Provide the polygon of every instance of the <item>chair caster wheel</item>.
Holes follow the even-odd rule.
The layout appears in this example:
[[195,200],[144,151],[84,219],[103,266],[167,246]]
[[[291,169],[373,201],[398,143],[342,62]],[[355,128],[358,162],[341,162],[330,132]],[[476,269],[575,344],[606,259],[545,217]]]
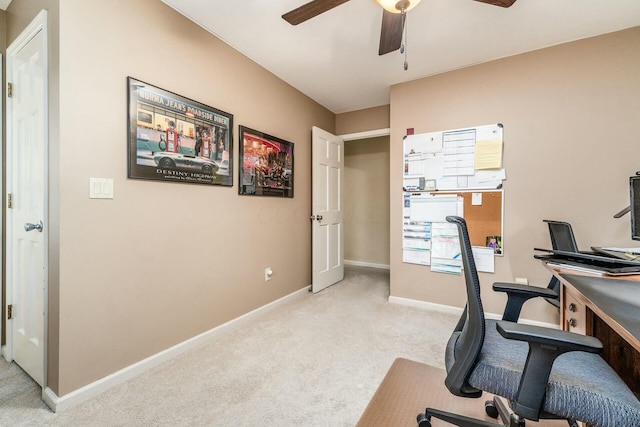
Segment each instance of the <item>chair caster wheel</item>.
[[492,400],[487,400],[485,403],[485,411],[487,415],[493,418],[498,418],[499,414],[499,412],[494,401]]
[[417,417],[417,422],[419,427],[430,427],[432,426],[430,421],[431,417],[424,414],[425,413],[419,413]]

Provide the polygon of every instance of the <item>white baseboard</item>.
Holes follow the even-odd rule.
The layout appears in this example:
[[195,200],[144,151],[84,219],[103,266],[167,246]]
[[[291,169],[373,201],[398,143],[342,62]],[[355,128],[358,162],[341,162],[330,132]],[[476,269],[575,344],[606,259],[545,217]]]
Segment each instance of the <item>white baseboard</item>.
[[308,294],[309,290],[308,286],[301,289],[214,328],[140,361],[87,385],[62,396],[58,396],[48,387],[43,388],[42,397],[45,403],[55,412],[60,412],[92,398],[119,384],[124,382],[154,367],[173,359],[187,351],[192,350],[206,343],[216,337],[229,332],[247,323],[259,315],[266,313],[283,304]]
[[381,264],[365,262],[360,261],[348,260],[344,260],[343,262],[345,266],[348,265],[353,266],[368,267],[382,269],[390,270],[390,265],[386,264]]
[[463,309],[457,307],[433,303],[419,300],[403,298],[404,297],[389,296],[388,301],[392,303],[426,309],[434,311],[442,312],[451,314],[462,315]]
[[[453,314],[460,316],[463,312],[463,308],[452,306],[444,305],[423,301],[392,296],[389,295],[388,302],[415,307],[446,313]],[[528,319],[519,319],[519,323],[555,329],[560,329],[560,325]],[[502,314],[489,313],[485,313],[485,317],[489,319],[499,320],[502,318]]]

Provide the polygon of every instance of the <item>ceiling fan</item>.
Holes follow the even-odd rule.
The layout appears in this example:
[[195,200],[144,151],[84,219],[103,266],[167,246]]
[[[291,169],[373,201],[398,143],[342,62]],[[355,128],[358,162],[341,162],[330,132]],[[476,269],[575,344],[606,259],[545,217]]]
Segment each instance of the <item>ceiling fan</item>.
[[[383,12],[380,41],[379,50],[379,55],[383,55],[390,52],[400,49],[402,42],[402,37],[406,16],[406,12],[416,6],[422,0],[373,0],[384,8]],[[319,15],[344,3],[350,0],[313,0],[283,15],[283,19],[293,25],[297,25]],[[503,7],[509,7],[517,0],[474,0],[481,2]]]

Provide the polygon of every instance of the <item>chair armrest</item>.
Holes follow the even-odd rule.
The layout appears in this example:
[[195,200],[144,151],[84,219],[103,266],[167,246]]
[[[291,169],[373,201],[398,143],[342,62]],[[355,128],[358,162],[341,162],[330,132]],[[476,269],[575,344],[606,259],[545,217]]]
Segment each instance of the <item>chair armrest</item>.
[[535,286],[512,283],[498,282],[493,284],[493,290],[498,292],[502,292],[526,295],[533,297],[558,298],[558,294],[556,291],[546,288]]
[[602,351],[603,347],[602,343],[597,338],[560,330],[531,325],[527,325],[504,321],[500,321],[495,324],[498,331],[504,338],[549,346],[558,347],[564,349],[563,353],[569,351],[583,351],[593,353],[598,353]]
[[507,303],[501,320],[513,322],[517,322],[523,305],[528,300],[535,297],[541,297],[555,299],[559,298],[559,293],[551,289],[534,286],[500,282],[493,283],[493,291],[508,293],[507,294]]
[[504,338],[528,342],[529,350],[516,397],[511,407],[516,414],[534,421],[538,421],[544,400],[547,385],[553,364],[556,358],[564,353],[572,351],[581,351],[593,353],[599,353],[602,349],[602,344],[598,339],[569,332],[529,325],[518,324],[510,322],[501,321],[496,323],[497,330]]

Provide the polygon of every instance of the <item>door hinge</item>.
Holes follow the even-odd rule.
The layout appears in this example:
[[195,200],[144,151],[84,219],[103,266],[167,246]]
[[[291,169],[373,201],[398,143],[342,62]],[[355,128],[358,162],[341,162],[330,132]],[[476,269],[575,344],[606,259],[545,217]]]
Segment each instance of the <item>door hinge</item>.
[[10,98],[12,97],[13,93],[13,87],[12,83],[8,82],[7,85],[7,97]]
[[13,198],[11,193],[8,193],[7,196],[7,208],[11,209],[12,207],[13,209]]
[[12,306],[10,303],[7,307],[7,320],[11,320],[12,318]]

